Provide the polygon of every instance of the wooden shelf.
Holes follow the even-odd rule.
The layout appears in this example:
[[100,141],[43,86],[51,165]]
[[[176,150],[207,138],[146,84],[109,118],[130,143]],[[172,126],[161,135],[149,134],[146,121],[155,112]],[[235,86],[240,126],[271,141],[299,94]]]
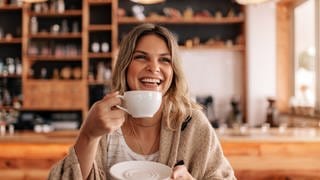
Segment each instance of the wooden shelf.
[[20,38],[13,38],[9,39],[3,38],[1,39],[0,40],[0,44],[17,44],[22,43],[22,39]]
[[181,50],[198,50],[205,49],[203,50],[208,49],[220,50],[233,51],[243,51],[245,50],[245,46],[243,45],[234,45],[229,47],[227,46],[211,45],[198,45],[200,46],[196,46],[189,48],[185,46],[179,46]]
[[32,107],[22,107],[22,110],[29,111],[80,111],[83,109],[75,107],[74,108],[72,107],[52,107],[48,108],[40,106],[34,106]]
[[82,38],[82,37],[81,33],[59,33],[55,34],[47,33],[37,33],[39,34],[29,35],[30,38],[47,39],[73,39]]
[[88,81],[88,85],[90,86],[101,85],[108,85],[106,86],[111,85],[111,81],[106,81],[102,82],[98,81],[100,82],[96,81]]
[[112,2],[112,0],[88,0],[88,3],[91,5],[96,5],[107,4],[111,4]]
[[9,11],[22,10],[22,7],[21,6],[13,5],[3,5],[5,6],[0,6],[0,11]]
[[121,17],[118,19],[118,23],[121,24],[135,24],[144,23],[173,24],[231,24],[242,23],[244,22],[244,18],[242,17],[225,17],[221,18],[207,17],[208,18],[200,17],[202,18],[198,17],[188,19],[180,18],[176,19],[164,17],[151,18],[147,18],[144,20],[139,20],[134,17]]
[[112,54],[110,52],[106,53],[94,53],[90,52],[88,55],[89,58],[112,58]]
[[38,84],[47,83],[55,84],[68,83],[81,83],[82,81],[82,79],[28,79],[28,83],[40,83]]
[[112,30],[112,26],[110,25],[89,25],[88,30],[91,31],[111,31]]
[[32,61],[52,61],[50,60],[55,61],[81,61],[82,59],[83,58],[79,55],[80,56],[62,56],[46,55],[47,56],[41,55],[37,55],[39,56],[28,56],[28,59]]
[[63,17],[78,16],[82,16],[82,10],[66,10],[66,11],[62,13],[47,11],[49,12],[41,12],[39,13],[30,11],[29,14],[30,16],[43,17]]
[[0,75],[0,78],[21,78],[22,76],[21,75],[17,75],[15,74],[11,75],[7,74],[9,75]]
[[0,106],[0,110],[7,110],[5,111],[10,110],[16,109],[19,110],[22,108],[18,108],[18,109],[12,106]]

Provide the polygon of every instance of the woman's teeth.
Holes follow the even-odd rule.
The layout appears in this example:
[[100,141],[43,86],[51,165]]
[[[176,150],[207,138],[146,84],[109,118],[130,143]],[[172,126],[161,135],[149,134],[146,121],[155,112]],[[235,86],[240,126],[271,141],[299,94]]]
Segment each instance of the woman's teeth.
[[161,80],[159,79],[145,78],[141,80],[143,83],[154,83],[158,85],[161,83]]

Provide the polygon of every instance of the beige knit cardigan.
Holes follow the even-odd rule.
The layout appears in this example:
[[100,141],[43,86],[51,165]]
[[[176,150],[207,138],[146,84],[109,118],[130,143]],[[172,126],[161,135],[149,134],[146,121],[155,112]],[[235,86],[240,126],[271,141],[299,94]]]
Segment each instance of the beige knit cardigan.
[[[160,145],[160,149],[159,162],[167,165],[173,167],[178,160],[183,160],[191,175],[196,179],[201,180],[229,180],[236,179],[232,168],[223,154],[221,146],[213,128],[211,126],[205,115],[199,110],[193,111],[192,118],[189,123],[185,122],[186,126],[184,130],[173,131],[167,128],[166,123],[162,122]],[[70,180],[72,179],[77,180],[82,179],[80,167],[74,148],[71,148],[68,155],[62,160],[55,164],[51,170],[48,179],[53,180],[57,179]],[[88,179],[99,179],[103,180],[107,179],[107,172],[109,169],[106,164],[107,160],[108,140],[108,134],[103,138],[101,138],[96,157]]]

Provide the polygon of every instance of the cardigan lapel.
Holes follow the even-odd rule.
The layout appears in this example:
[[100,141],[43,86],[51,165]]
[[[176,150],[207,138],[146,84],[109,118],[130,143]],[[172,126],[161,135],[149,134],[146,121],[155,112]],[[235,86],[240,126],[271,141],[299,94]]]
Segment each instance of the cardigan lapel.
[[177,160],[178,149],[179,145],[180,137],[180,128],[176,129],[178,130],[173,131],[167,128],[166,122],[163,119],[162,121],[160,137],[160,145],[159,150],[160,148],[159,162],[167,165],[171,167],[173,167]]

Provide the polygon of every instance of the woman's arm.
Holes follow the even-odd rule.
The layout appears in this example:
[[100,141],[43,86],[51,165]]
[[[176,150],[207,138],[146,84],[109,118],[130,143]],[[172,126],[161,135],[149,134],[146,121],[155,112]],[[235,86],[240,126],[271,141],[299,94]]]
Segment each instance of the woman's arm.
[[99,143],[100,137],[94,138],[88,137],[87,135],[80,133],[78,138],[75,144],[74,148],[79,162],[82,175],[83,179],[87,179],[93,166],[94,158],[95,160],[97,150]]

